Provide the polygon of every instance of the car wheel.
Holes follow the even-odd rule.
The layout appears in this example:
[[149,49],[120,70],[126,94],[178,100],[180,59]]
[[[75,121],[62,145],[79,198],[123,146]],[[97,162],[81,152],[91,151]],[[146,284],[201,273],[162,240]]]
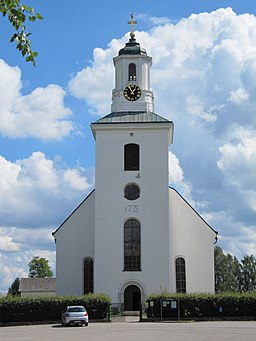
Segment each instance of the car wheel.
[[85,323],[84,326],[88,326],[88,323]]

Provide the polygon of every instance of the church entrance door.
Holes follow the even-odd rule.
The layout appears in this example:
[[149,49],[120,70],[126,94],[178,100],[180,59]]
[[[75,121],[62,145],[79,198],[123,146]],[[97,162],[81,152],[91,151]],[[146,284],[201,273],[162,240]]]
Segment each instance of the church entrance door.
[[135,285],[131,285],[127,287],[124,292],[124,310],[127,311],[139,311],[140,309],[141,296],[141,292],[139,288]]

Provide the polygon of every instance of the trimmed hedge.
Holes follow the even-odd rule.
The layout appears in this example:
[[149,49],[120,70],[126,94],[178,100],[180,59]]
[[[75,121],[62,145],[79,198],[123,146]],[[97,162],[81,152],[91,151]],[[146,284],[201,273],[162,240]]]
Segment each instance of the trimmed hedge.
[[[245,293],[232,293],[210,294],[172,294],[164,293],[151,295],[146,302],[154,301],[153,306],[147,308],[147,317],[150,318],[177,319],[177,316],[182,319],[205,319],[209,320],[214,319],[256,319],[256,292],[249,292]],[[161,304],[162,300],[177,300],[179,305],[179,315],[177,310],[172,309],[167,305],[161,309]]]
[[83,305],[86,309],[89,316],[89,320],[96,319],[104,319],[108,316],[109,308],[111,301],[110,297],[104,294],[89,294],[78,297],[63,297],[59,296],[41,297],[17,297],[7,296],[0,299],[0,323],[28,322],[57,321],[61,321],[61,313],[65,310],[68,305]]

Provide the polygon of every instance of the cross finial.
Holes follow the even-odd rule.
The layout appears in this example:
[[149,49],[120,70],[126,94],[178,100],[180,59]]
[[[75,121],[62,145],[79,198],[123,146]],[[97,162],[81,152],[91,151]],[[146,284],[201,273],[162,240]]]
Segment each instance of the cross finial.
[[130,37],[133,39],[135,38],[134,28],[134,24],[137,24],[137,21],[134,20],[134,16],[135,15],[131,14],[130,15],[131,20],[129,21],[128,22],[129,25],[130,23],[131,27]]

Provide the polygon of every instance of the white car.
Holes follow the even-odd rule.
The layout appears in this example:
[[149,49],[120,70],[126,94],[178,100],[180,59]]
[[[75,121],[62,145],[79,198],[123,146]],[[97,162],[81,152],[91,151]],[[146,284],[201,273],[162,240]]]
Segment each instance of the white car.
[[88,320],[89,322],[88,315],[88,314],[86,310],[83,306],[68,306],[65,312],[62,312],[61,321],[62,319],[62,325],[65,326],[72,324],[80,324],[86,326],[88,326]]

